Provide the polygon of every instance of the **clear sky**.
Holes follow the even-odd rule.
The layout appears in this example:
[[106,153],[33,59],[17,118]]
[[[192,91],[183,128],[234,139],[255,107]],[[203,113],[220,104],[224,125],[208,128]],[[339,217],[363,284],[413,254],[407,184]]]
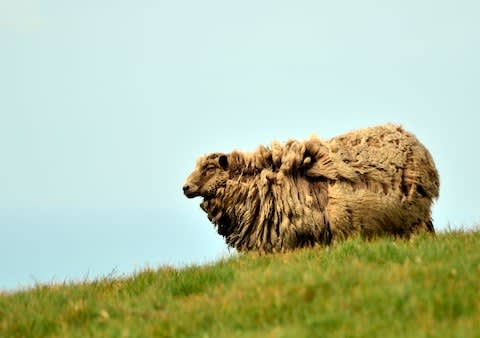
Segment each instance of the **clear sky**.
[[475,178],[479,168],[480,82],[480,2],[471,0],[425,1],[261,1],[121,1],[0,0],[0,289],[9,289],[43,282],[85,279],[113,273],[117,275],[164,264],[179,265],[212,261],[229,252],[199,207],[200,200],[187,200],[180,189],[199,155],[210,151],[251,150],[274,139],[307,138],[312,132],[325,139],[352,129],[388,122],[399,123],[412,132],[430,149],[441,175],[441,197],[433,209],[436,228],[471,226],[480,223],[479,201],[480,181]]

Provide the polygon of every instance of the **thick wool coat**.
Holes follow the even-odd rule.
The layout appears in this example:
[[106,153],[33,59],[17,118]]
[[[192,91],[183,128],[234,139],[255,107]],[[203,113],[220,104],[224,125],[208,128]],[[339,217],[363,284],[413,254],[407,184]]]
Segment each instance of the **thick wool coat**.
[[[388,124],[354,131],[328,140],[321,140],[314,136],[304,141],[289,140],[285,143],[273,142],[270,147],[260,146],[256,151],[248,153],[237,151],[227,154],[216,153],[201,157],[197,163],[197,168],[187,180],[186,187],[192,190],[190,194],[204,197],[201,207],[216,226],[219,234],[225,237],[226,243],[240,251],[276,252],[317,244],[328,245],[333,241],[356,235],[371,237],[382,235],[406,236],[421,231],[435,232],[431,221],[431,206],[439,194],[439,176],[430,153],[417,139],[414,135],[395,125]],[[209,177],[204,170],[215,171]]]

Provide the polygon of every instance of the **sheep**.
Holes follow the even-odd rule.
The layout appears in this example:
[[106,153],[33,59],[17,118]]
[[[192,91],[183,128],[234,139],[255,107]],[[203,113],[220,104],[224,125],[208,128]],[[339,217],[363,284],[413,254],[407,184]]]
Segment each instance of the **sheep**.
[[200,205],[228,246],[233,247],[238,251],[281,252],[302,247],[318,245],[327,246],[337,241],[353,236],[359,236],[367,239],[383,235],[406,237],[419,232],[435,233],[431,217],[431,208],[434,201],[439,195],[439,176],[431,155],[415,136],[397,125],[387,124],[379,126],[356,130],[328,140],[322,140],[314,135],[304,141],[290,140],[284,143],[273,141],[270,147],[262,146],[252,152],[210,153],[199,158],[195,169],[186,180],[183,191],[187,198],[204,197]]

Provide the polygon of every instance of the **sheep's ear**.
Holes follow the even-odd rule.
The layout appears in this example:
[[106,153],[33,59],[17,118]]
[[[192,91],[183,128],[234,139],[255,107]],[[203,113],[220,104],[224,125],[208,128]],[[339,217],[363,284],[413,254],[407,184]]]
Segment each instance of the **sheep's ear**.
[[227,170],[228,166],[228,159],[227,155],[222,154],[222,155],[219,156],[218,162],[221,167],[225,170]]

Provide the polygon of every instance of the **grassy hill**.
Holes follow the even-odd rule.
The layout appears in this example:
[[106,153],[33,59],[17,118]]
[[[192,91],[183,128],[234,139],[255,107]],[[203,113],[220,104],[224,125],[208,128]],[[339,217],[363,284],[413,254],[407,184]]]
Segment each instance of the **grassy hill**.
[[251,254],[235,257],[206,266],[196,266],[180,269],[164,267],[157,270],[147,270],[128,278],[107,278],[84,284],[38,286],[34,289],[0,295],[0,337],[160,337],[173,336],[222,337],[480,337],[480,231],[466,232],[446,232],[435,237],[421,236],[406,240],[381,239],[370,242],[353,239],[328,249],[316,248],[284,254],[261,256]]

